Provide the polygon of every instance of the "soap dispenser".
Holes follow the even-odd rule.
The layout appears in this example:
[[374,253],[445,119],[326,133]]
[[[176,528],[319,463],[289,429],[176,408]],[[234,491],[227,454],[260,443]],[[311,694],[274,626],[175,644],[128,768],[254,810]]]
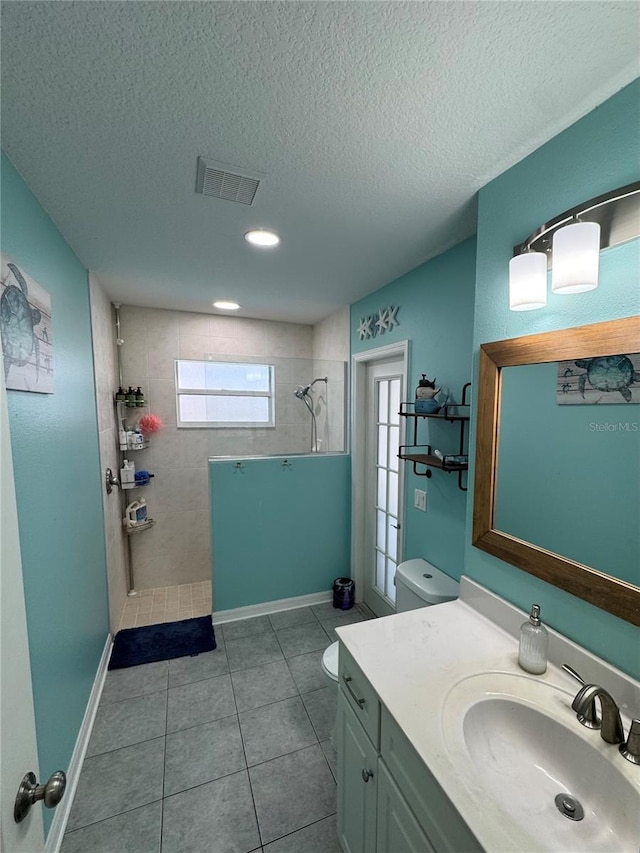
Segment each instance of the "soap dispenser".
[[541,674],[545,672],[547,667],[548,643],[548,633],[546,629],[541,623],[539,605],[533,604],[529,620],[523,623],[520,630],[520,636],[518,662],[522,669],[533,674]]

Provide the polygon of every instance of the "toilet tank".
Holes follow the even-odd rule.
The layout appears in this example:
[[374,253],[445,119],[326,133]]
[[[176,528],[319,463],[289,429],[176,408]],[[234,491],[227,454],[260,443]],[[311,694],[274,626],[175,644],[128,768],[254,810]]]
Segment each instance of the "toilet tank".
[[396,587],[396,612],[403,612],[456,599],[459,593],[459,583],[423,559],[417,558],[400,563],[397,568],[395,577]]

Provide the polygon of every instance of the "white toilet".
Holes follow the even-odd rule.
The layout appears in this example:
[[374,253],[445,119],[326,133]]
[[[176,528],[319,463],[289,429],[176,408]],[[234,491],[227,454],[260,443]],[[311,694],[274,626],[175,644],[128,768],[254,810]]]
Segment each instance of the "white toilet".
[[[397,612],[404,612],[415,609],[434,605],[456,599],[459,593],[459,583],[423,559],[418,558],[406,561],[398,565],[395,578],[396,584],[396,604]],[[329,683],[338,685],[338,650],[339,644],[337,640],[325,650],[322,660],[322,669]]]

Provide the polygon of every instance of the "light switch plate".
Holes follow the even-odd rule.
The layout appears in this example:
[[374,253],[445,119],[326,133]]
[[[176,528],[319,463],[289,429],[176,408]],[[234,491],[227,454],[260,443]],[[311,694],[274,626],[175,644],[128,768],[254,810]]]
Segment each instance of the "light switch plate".
[[426,506],[427,496],[425,491],[418,489],[414,489],[414,507],[422,511],[426,511]]

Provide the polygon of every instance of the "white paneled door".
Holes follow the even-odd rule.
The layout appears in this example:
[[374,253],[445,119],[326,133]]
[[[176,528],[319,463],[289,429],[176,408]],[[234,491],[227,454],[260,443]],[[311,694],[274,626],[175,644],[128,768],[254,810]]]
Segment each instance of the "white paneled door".
[[39,802],[22,823],[15,823],[13,815],[15,799],[22,778],[29,770],[38,775],[38,761],[35,733],[35,725],[21,563],[11,450],[4,382],[0,377],[0,745],[1,760],[0,781],[0,850],[4,853],[38,853],[44,849],[42,806]]
[[395,613],[395,574],[397,565],[401,558],[403,474],[397,455],[400,442],[400,420],[399,415],[402,390],[404,385],[404,362],[399,360],[390,360],[367,365],[365,476],[365,581],[363,595],[365,604],[379,616]]

